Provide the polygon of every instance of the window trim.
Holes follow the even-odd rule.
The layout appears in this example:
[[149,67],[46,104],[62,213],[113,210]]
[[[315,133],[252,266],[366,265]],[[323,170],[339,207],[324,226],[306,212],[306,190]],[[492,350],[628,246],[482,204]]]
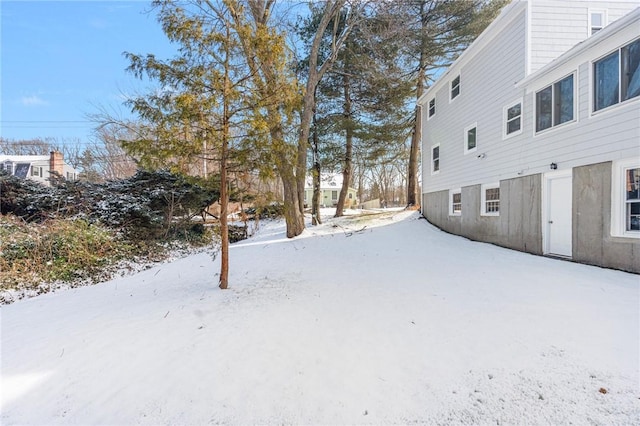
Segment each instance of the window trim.
[[[522,97],[506,105],[503,109],[503,131],[502,136],[503,140],[508,139],[523,133],[523,118],[524,114],[523,105],[523,99]],[[507,133],[508,127],[508,109],[512,108],[520,103],[520,129],[511,133]]]
[[626,231],[626,201],[625,190],[626,180],[625,171],[632,168],[640,168],[640,159],[636,158],[626,158],[628,159],[613,161],[612,166],[611,206],[611,237],[618,237],[640,239],[640,231]]
[[[587,28],[588,36],[592,36],[599,31],[600,31],[608,25],[608,13],[607,9],[596,9],[588,8],[588,24]],[[602,14],[602,26],[595,32],[593,32],[592,16],[596,14]]]
[[[438,143],[431,146],[431,152],[430,150],[431,160],[431,175],[435,175],[440,173],[440,169],[441,169],[440,165],[441,161],[440,162],[441,156],[440,147],[440,143]],[[434,170],[434,163],[435,159],[433,157],[433,151],[436,147],[439,148],[438,157],[438,170]]]
[[[640,96],[636,96],[622,101],[622,81],[621,77],[622,71],[622,49],[636,42],[640,41],[640,37],[639,37],[627,42],[613,50],[609,51],[597,58],[591,61],[590,66],[590,77],[589,81],[590,87],[590,114],[591,116],[620,107],[629,103],[640,101]],[[596,110],[596,74],[595,69],[596,63],[601,61],[616,52],[618,56],[618,101],[608,106]]]
[[[488,212],[486,209],[486,190],[491,189],[500,189],[500,183],[498,182],[486,184],[481,185],[481,213],[480,211],[481,216],[500,216],[500,203],[497,211],[498,212]],[[500,202],[500,198],[497,200],[499,204]]]
[[[427,102],[427,120],[429,120],[436,116],[436,98],[435,96]],[[433,114],[431,114],[431,102],[433,102]]]
[[[449,83],[449,100],[450,104],[452,102],[461,95],[461,73],[458,73]],[[456,79],[458,80],[457,89],[458,89],[458,93],[454,96],[453,95],[453,90],[454,88],[453,83]]]
[[[461,193],[462,195],[461,187],[456,189],[449,190],[448,216],[461,216],[462,214],[462,198]],[[455,194],[460,194],[460,211],[455,212],[453,209],[453,198]]]
[[[474,152],[477,151],[478,145],[478,129],[477,122],[474,122],[474,123],[464,128],[464,155],[466,155]],[[475,128],[475,146],[472,148],[468,148],[468,132]]]
[[[533,129],[534,135],[538,135],[569,125],[578,121],[578,89],[577,84],[579,80],[576,69],[549,84],[545,85],[541,89],[534,91],[533,98],[534,105],[533,110]],[[572,119],[558,124],[554,124],[556,109],[555,85],[571,76],[572,75],[573,83],[573,92],[572,97],[573,115]],[[551,126],[541,130],[537,130],[538,124],[538,93],[550,87],[552,88],[552,97],[551,104],[552,108],[551,113]]]

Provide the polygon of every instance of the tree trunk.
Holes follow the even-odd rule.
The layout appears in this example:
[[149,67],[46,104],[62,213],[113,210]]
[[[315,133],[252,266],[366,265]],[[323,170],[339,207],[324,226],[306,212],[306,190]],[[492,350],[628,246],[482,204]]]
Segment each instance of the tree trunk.
[[349,84],[350,84],[349,76],[344,73],[343,78],[344,108],[344,117],[346,125],[346,141],[342,187],[339,196],[334,217],[339,217],[343,216],[344,208],[350,182],[352,166],[352,152],[353,130],[350,90]]
[[[228,203],[227,164],[228,148],[230,133],[229,94],[230,87],[229,74],[229,58],[228,51],[225,59],[223,97],[223,113],[221,153],[220,166],[220,207],[221,205],[220,218],[221,246],[221,266],[219,284],[219,289],[228,289],[229,256],[229,239],[228,216]],[[227,37],[229,37],[229,27],[227,24]]]
[[304,217],[299,205],[298,190],[297,180],[292,170],[289,169],[285,168],[279,168],[279,173],[282,179],[284,194],[284,212],[286,224],[286,233],[288,238],[292,238],[301,234],[304,230]]
[[[419,197],[418,190],[418,165],[420,153],[421,131],[421,110],[417,107],[415,113],[414,128],[412,133],[407,180],[407,206],[417,206]],[[416,100],[420,98],[424,92],[424,83],[426,75],[427,46],[425,36],[422,37],[420,56],[416,86]],[[423,26],[426,25],[427,4],[423,1],[421,4],[421,22]],[[423,27],[423,32],[426,31]]]
[[322,223],[320,212],[321,182],[321,167],[319,159],[319,142],[317,132],[317,125],[315,111],[313,119],[314,125],[312,144],[313,157],[312,180],[313,193],[312,200],[312,223],[314,226]]

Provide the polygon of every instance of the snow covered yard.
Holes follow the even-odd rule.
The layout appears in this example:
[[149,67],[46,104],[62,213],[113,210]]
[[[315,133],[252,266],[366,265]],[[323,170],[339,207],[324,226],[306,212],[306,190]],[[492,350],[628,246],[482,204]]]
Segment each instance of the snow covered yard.
[[640,420],[639,356],[640,334],[640,279],[635,275],[534,256],[452,236],[435,229],[413,212],[390,212],[379,215],[343,218],[307,230],[303,236],[287,241],[282,225],[265,226],[257,237],[231,246],[230,290],[216,288],[218,264],[207,254],[199,254],[106,283],[49,294],[2,307],[2,424],[414,424],[638,424]]

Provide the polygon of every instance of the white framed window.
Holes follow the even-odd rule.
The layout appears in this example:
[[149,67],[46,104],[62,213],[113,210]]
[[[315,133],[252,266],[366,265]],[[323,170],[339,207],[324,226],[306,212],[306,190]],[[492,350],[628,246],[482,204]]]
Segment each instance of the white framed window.
[[612,190],[612,211],[611,236],[640,238],[640,159],[635,158],[617,161],[613,163]]
[[450,86],[450,101],[451,101],[457,97],[460,93],[461,86],[460,85],[461,83],[460,74],[459,74],[451,81]]
[[607,24],[607,11],[603,9],[589,9],[589,36],[591,36],[599,31],[604,28]]
[[430,157],[432,158],[431,165],[431,175],[439,173],[440,169],[440,144],[437,144],[432,146],[431,151],[432,156]]
[[472,125],[468,126],[464,129],[464,154],[472,153],[472,152],[476,151],[477,147],[478,139],[477,127],[477,123],[473,123]]
[[337,201],[338,197],[338,191],[332,191],[331,195],[332,199],[332,201]]
[[42,177],[44,177],[42,173],[42,167],[31,166],[31,176]]
[[436,101],[435,97],[429,101],[428,108],[428,119],[432,118],[435,115],[436,111]]
[[535,97],[536,101],[536,133],[564,123],[570,122],[574,120],[575,100],[574,74],[573,73],[537,92]]
[[640,38],[601,58],[593,63],[593,111],[595,112],[636,97],[640,96]]
[[522,98],[504,107],[503,112],[503,139],[517,135],[522,133]]
[[500,184],[498,183],[489,184],[481,185],[481,216],[499,216],[500,208]]
[[460,216],[462,213],[462,207],[461,190],[460,188],[451,190],[449,192],[449,216]]

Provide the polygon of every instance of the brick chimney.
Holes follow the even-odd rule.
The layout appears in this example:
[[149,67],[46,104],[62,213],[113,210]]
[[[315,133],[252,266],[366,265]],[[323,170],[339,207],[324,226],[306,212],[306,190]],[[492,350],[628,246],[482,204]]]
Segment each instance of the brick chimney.
[[51,151],[50,154],[50,167],[49,169],[50,173],[50,177],[54,177],[53,172],[57,173],[60,177],[64,177],[63,170],[64,161],[62,152],[57,151]]

